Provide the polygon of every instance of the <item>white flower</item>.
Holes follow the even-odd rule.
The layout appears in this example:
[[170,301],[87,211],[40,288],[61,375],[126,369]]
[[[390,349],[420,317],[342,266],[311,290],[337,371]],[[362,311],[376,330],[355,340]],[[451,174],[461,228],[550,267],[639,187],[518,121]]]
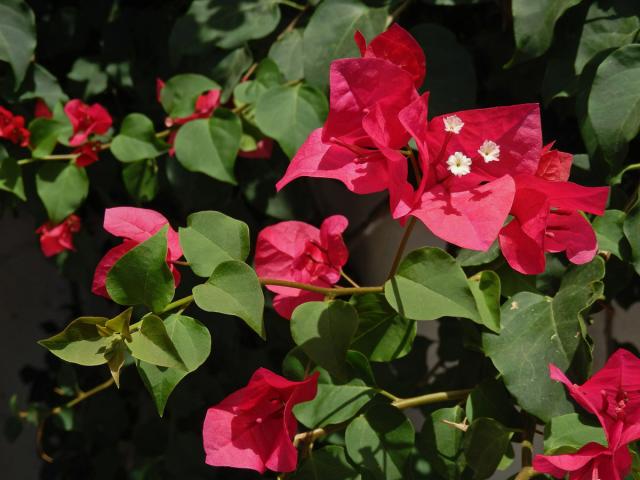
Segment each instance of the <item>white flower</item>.
[[459,134],[463,127],[464,123],[459,117],[455,115],[450,115],[452,116],[445,117],[443,121],[444,121],[445,131],[450,132],[455,134]]
[[499,161],[500,151],[500,146],[494,142],[490,140],[485,140],[482,144],[478,150],[478,152],[483,158],[485,163],[489,163],[495,161]]
[[448,169],[453,175],[458,176],[462,176],[466,175],[470,173],[471,169],[472,160],[461,152],[455,152],[454,154],[450,155],[447,161]]

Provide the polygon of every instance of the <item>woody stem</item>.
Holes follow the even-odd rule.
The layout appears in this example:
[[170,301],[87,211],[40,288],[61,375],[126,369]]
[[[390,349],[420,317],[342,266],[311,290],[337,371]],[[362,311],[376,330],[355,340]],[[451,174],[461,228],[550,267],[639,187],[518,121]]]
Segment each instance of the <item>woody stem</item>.
[[395,274],[402,258],[405,249],[410,236],[415,225],[416,221],[415,217],[411,217],[408,221],[399,245],[398,246],[388,277],[389,278],[393,277]]

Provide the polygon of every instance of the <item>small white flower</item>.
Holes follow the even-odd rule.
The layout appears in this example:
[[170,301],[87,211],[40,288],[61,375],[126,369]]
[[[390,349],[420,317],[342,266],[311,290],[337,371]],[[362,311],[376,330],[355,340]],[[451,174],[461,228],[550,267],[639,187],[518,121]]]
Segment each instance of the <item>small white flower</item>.
[[452,116],[445,117],[443,121],[444,121],[445,131],[450,132],[455,134],[459,134],[463,127],[464,123],[459,117],[455,115],[450,115]]
[[495,161],[499,161],[500,151],[500,146],[494,142],[490,140],[485,140],[482,144],[478,150],[478,152],[483,158],[485,163],[489,163]]
[[472,160],[461,152],[455,152],[454,154],[450,155],[447,161],[448,169],[453,175],[458,176],[462,176],[466,175],[470,173],[471,169]]

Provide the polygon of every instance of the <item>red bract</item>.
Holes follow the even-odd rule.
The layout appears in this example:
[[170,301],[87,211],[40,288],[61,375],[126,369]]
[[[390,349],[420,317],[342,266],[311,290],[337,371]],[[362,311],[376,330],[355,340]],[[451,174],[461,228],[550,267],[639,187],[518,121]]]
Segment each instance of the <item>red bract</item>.
[[37,99],[35,104],[34,113],[35,118],[45,118],[49,119],[53,117],[53,113],[52,112],[47,105],[42,99]]
[[289,472],[295,470],[297,465],[297,451],[292,441],[297,429],[297,422],[292,412],[293,407],[297,404],[311,400],[316,396],[318,374],[313,375],[301,382],[290,381],[264,368],[260,368],[252,376],[247,386],[231,394],[220,403],[208,410],[203,427],[203,438],[207,465],[253,469],[263,474],[267,469],[277,472]]
[[90,105],[83,103],[80,99],[75,99],[70,101],[65,105],[64,110],[72,125],[73,129],[73,133],[69,140],[70,146],[79,146],[85,143],[91,134],[97,134],[101,135],[107,133],[112,124],[112,119],[106,109],[97,103]]
[[549,474],[559,479],[564,478],[568,472],[570,480],[623,480],[631,470],[632,458],[626,446],[612,450],[596,443],[589,443],[573,454],[567,454],[551,456],[538,455],[534,458],[533,467],[537,472]]
[[137,245],[148,239],[165,226],[169,225],[167,236],[168,245],[167,258],[167,263],[173,274],[176,287],[180,282],[180,274],[173,263],[183,256],[179,241],[178,233],[170,227],[168,220],[161,214],[152,210],[132,207],[117,207],[105,210],[104,228],[107,232],[124,239],[123,243],[109,250],[97,265],[94,275],[92,287],[92,292],[110,299],[110,297],[106,289],[106,278],[109,271],[122,256]]
[[603,214],[609,191],[608,187],[584,187],[568,181],[572,156],[566,153],[553,150],[548,145],[543,152],[535,175],[527,174],[516,176],[517,193],[515,197],[511,213],[515,217],[500,233],[500,244],[502,252],[511,267],[524,274],[541,274],[545,268],[545,252],[565,252],[567,257],[572,263],[581,264],[591,261],[597,251],[597,243],[595,234],[588,220],[578,212],[582,211],[598,215]]
[[426,64],[424,52],[416,40],[405,30],[397,24],[393,24],[386,31],[374,38],[367,47],[365,37],[358,31],[356,32],[354,38],[359,48],[361,55],[366,58],[378,58],[387,60],[401,68],[409,73],[413,79],[415,87],[418,88],[423,84],[426,72]]
[[549,456],[539,455],[534,458],[533,466],[536,471],[550,474],[557,478],[562,478],[568,472],[570,480],[612,479],[617,480],[624,479],[631,469],[632,458],[626,445],[640,438],[640,359],[624,349],[619,349],[610,357],[605,366],[582,385],[573,384],[556,365],[550,365],[550,377],[565,384],[571,395],[584,409],[597,416],[606,433],[608,447],[593,443],[589,443],[573,454]]
[[[348,223],[347,219],[339,214],[324,220],[320,228],[298,221],[286,221],[265,228],[259,233],[256,246],[255,263],[256,272],[260,277],[299,282],[328,288],[338,282],[342,266],[346,264],[348,257],[348,252],[341,235],[346,230]],[[320,300],[324,297],[320,294],[293,288],[269,285],[268,289],[276,293],[273,303],[275,310],[285,318],[290,319],[293,311],[298,305],[309,301]]]
[[66,250],[75,250],[73,243],[73,235],[79,231],[81,227],[81,219],[77,216],[73,214],[57,225],[51,222],[47,222],[39,227],[36,232],[40,237],[40,246],[43,253],[47,258],[58,254]]
[[248,151],[242,150],[238,152],[238,157],[257,159],[268,159],[271,157],[273,148],[273,140],[268,138],[258,140],[256,149]]
[[30,133],[24,126],[25,124],[25,118],[19,115],[15,115],[3,107],[0,107],[0,138],[5,138],[13,143],[23,147],[27,147],[29,143]]
[[85,167],[97,161],[100,150],[100,142],[88,142],[73,150],[72,153],[80,155],[75,159],[75,164],[80,167]]

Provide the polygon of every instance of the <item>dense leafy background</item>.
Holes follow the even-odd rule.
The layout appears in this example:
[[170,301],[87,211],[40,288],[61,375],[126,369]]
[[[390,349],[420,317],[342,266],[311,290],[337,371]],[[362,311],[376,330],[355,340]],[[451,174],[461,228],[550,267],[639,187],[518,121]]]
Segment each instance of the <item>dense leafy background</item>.
[[[497,466],[510,464],[510,440],[517,441],[526,420],[512,407],[516,403],[550,425],[548,431],[574,431],[581,438],[558,439],[550,434],[547,449],[579,443],[590,435],[559,387],[546,379],[548,361],[570,370],[575,381],[589,373],[591,352],[587,310],[598,311],[615,301],[626,308],[640,297],[640,209],[637,198],[640,113],[640,5],[632,0],[510,1],[454,0],[391,1],[329,0],[302,2],[303,12],[275,0],[77,1],[1,0],[0,5],[0,93],[3,105],[31,119],[35,97],[52,105],[71,97],[104,104],[114,117],[116,141],[91,168],[27,165],[20,179],[15,161],[25,154],[10,144],[0,148],[0,190],[3,212],[33,215],[38,225],[48,217],[58,221],[78,207],[85,224],[76,252],[56,260],[80,295],[88,291],[94,265],[108,244],[100,232],[103,208],[135,203],[161,211],[176,225],[185,225],[187,216],[198,210],[219,210],[247,222],[253,235],[273,220],[294,218],[317,224],[323,215],[308,198],[314,182],[299,181],[276,197],[273,185],[308,132],[322,123],[327,111],[327,70],[331,59],[358,54],[351,37],[355,28],[370,38],[384,29],[391,13],[414,34],[426,52],[432,115],[467,108],[541,101],[545,141],[556,140],[556,148],[577,153],[572,176],[586,185],[614,185],[607,214],[594,222],[607,262],[598,257],[590,266],[568,269],[558,258],[548,263],[547,272],[537,278],[521,276],[508,269],[496,251],[483,256],[462,251],[456,263],[442,251],[426,249],[415,252],[402,264],[396,281],[401,287],[419,281],[422,295],[438,295],[439,286],[420,276],[430,269],[450,269],[458,309],[440,322],[439,339],[415,338],[415,321],[439,318],[443,312],[397,312],[392,308],[406,290],[385,289],[388,306],[380,294],[334,304],[348,344],[338,345],[340,361],[324,358],[322,348],[304,342],[314,325],[292,323],[293,341],[287,324],[269,313],[265,321],[268,344],[243,325],[222,314],[199,314],[197,325],[176,318],[174,327],[210,329],[213,353],[201,368],[186,378],[169,398],[162,421],[141,380],[124,370],[121,391],[108,391],[46,425],[42,444],[57,462],[42,465],[43,478],[257,478],[256,474],[204,467],[199,433],[204,409],[243,384],[258,365],[280,370],[280,361],[296,342],[301,346],[288,355],[283,369],[291,376],[300,375],[300,358],[307,356],[320,366],[322,398],[351,407],[329,419],[308,408],[296,413],[307,428],[351,419],[373,394],[356,350],[374,362],[377,384],[403,396],[478,385],[466,403],[466,414],[453,404],[441,409],[425,408],[426,424],[416,434],[400,413],[375,404],[348,426],[345,449],[340,435],[306,461],[294,478],[313,479],[319,464],[339,478],[359,478],[350,462],[363,463],[372,478],[459,478],[488,478]],[[155,79],[189,73],[206,76],[209,86],[221,85],[229,108],[247,106],[239,114],[226,111],[187,125],[176,139],[176,158],[166,155],[167,146],[150,134],[163,128],[164,113],[156,98]],[[61,402],[54,388],[92,387],[108,373],[63,365],[49,357],[47,368],[31,376],[31,397],[18,399],[20,406],[30,405],[30,419],[36,424],[40,409]],[[239,146],[253,143],[264,134],[279,143],[271,160],[235,158]],[[478,295],[495,295],[502,284],[503,312],[475,306]],[[64,135],[64,125],[41,125],[39,146],[46,155],[48,137]],[[437,374],[424,361],[426,348],[437,339],[440,364]],[[442,425],[442,419],[460,423],[465,415],[472,425],[466,434]],[[205,311],[208,295],[223,295],[211,280],[203,288],[201,306]],[[164,93],[163,107],[178,114],[181,100]],[[137,365],[148,382],[159,381],[152,365]],[[536,348],[536,338],[555,338],[557,348]],[[309,304],[306,319],[322,318],[321,305]],[[250,82],[238,83],[256,61],[259,65]],[[61,330],[69,319],[45,327],[50,335]],[[237,260],[219,271],[220,275],[243,268]],[[180,293],[201,281],[194,276],[182,282]],[[344,322],[359,313],[360,331]],[[101,316],[114,316],[113,307],[104,302]],[[495,270],[469,282],[464,278],[485,270]],[[202,264],[204,278],[219,266]],[[225,260],[247,258],[247,248]],[[203,157],[216,159],[215,168],[204,166]],[[8,434],[17,433],[17,424],[9,422]],[[361,458],[367,447],[376,455]],[[559,311],[564,322],[554,322]]]

